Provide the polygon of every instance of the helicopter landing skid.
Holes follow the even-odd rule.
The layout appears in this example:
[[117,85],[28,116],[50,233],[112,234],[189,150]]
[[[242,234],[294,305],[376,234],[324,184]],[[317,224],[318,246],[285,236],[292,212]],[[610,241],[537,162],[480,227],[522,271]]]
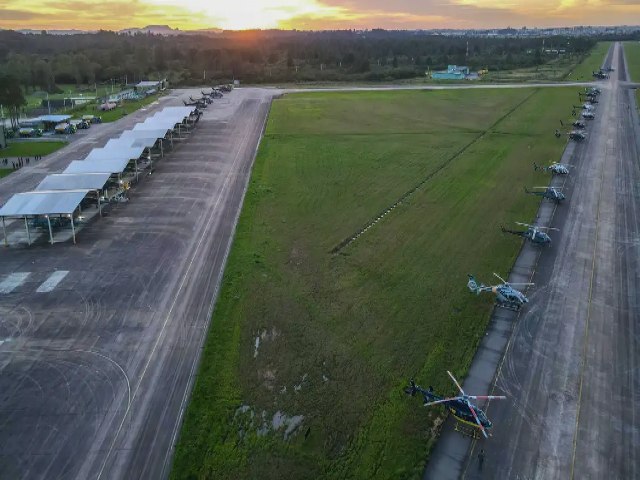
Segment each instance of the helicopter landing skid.
[[467,426],[457,421],[454,425],[454,430],[460,433],[465,436],[469,437],[475,440],[480,440],[480,435],[478,429],[473,427]]
[[517,312],[520,310],[521,306],[518,304],[504,303],[500,303],[496,302],[495,305],[498,307]]

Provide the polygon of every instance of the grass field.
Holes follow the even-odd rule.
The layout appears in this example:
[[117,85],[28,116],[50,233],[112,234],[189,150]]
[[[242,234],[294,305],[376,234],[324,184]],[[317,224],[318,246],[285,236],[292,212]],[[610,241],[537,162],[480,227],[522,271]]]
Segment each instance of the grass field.
[[566,80],[575,81],[590,81],[594,80],[593,77],[592,72],[600,69],[601,68],[607,53],[611,45],[611,42],[599,42],[589,55],[566,76]]
[[151,95],[139,100],[124,100],[121,105],[115,109],[105,112],[98,111],[95,104],[87,105],[68,110],[66,113],[72,115],[76,118],[80,118],[84,115],[90,114],[100,116],[103,122],[111,122],[119,119],[126,115],[134,112],[139,109],[152,103],[158,99],[160,95]]
[[493,71],[483,76],[482,81],[491,83],[498,82],[504,83],[531,82],[538,82],[561,81],[566,79],[568,74],[579,64],[585,59],[579,56],[562,56],[549,61],[541,66],[526,68],[503,71]]
[[[640,82],[640,42],[624,42],[624,49],[627,62],[628,71],[632,81],[636,82]],[[640,107],[640,90],[636,90],[637,105]]]
[[[544,184],[548,178],[532,169],[532,163],[559,159],[566,140],[553,137],[553,126],[570,112],[576,89],[473,90],[307,94],[290,95],[275,101],[257,157],[192,396],[175,455],[172,478],[251,479],[307,478],[320,479],[419,478],[443,411],[423,408],[419,399],[408,397],[401,391],[410,376],[445,393],[454,393],[446,369],[463,379],[489,319],[493,298],[468,293],[466,273],[475,273],[481,281],[491,282],[491,271],[507,274],[521,246],[517,239],[501,235],[498,225],[533,220],[539,202],[521,191],[524,185]],[[413,192],[382,220],[336,254],[328,253],[408,192]]]
[[[63,93],[53,94],[49,94],[49,100],[67,98],[71,96],[78,96],[81,94],[85,96],[94,97],[96,96],[96,90],[93,85],[82,85],[60,84],[56,86],[63,91]],[[42,101],[47,99],[47,94],[45,91],[37,90],[25,94],[28,108],[41,107]],[[97,98],[109,95],[112,91],[111,86],[101,85],[97,87]],[[113,91],[116,92],[120,90],[119,87]]]
[[54,152],[68,144],[66,142],[56,141],[44,141],[12,142],[10,141],[6,149],[0,149],[0,158],[13,157],[32,157],[36,155],[44,156]]
[[11,169],[4,168],[0,168],[0,178],[2,178],[10,174],[13,170]]

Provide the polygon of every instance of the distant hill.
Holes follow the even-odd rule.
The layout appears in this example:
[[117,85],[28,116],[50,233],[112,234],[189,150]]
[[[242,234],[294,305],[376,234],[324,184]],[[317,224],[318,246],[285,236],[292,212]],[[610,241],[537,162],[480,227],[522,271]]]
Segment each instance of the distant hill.
[[23,34],[41,34],[44,30],[47,34],[54,35],[73,35],[91,33],[95,33],[95,31],[70,29],[71,30],[47,30],[25,29],[16,30],[16,31]]
[[157,35],[170,36],[184,34],[185,32],[178,29],[174,29],[166,25],[150,25],[140,28],[132,28],[120,30],[118,33],[131,34],[131,35],[140,33],[145,34],[152,34]]

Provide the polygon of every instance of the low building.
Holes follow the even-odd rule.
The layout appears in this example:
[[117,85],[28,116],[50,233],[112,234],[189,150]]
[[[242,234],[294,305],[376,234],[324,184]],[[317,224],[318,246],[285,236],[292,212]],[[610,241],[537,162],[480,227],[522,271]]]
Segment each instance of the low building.
[[138,94],[147,95],[161,91],[166,89],[168,84],[167,79],[161,79],[163,80],[142,81],[135,85],[134,87]]
[[439,71],[431,73],[431,78],[438,80],[462,80],[470,78],[470,72],[469,67],[465,66],[449,65],[446,71]]

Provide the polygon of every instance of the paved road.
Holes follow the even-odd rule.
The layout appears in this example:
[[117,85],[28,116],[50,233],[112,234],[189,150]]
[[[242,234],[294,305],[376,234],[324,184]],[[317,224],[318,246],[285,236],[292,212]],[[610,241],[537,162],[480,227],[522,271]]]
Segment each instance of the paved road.
[[[567,183],[568,202],[556,211],[553,225],[561,229],[553,248],[541,255],[534,278],[536,286],[530,296],[531,302],[515,324],[497,379],[497,389],[509,395],[509,401],[488,407],[494,426],[494,437],[488,441],[472,442],[460,465],[462,478],[578,479],[591,478],[640,478],[640,421],[634,407],[640,395],[639,342],[637,320],[640,316],[640,216],[639,125],[633,92],[619,85],[627,79],[622,45],[614,44],[606,61],[617,70],[605,85],[588,140],[574,150],[572,163],[577,167]],[[477,459],[479,447],[486,451],[483,471],[479,471]],[[447,453],[450,459],[460,454],[455,449]]]
[[[78,245],[63,244],[0,248],[0,479],[163,478],[168,472],[172,448],[210,316],[215,295],[272,93],[254,88],[233,91],[208,109],[193,134],[157,165],[156,172],[133,189],[131,202],[118,206],[108,216],[87,226],[78,237]],[[36,165],[15,173],[0,182],[0,199],[5,199],[14,191],[28,190],[47,172],[60,170],[70,161],[163,105],[156,105],[114,124],[96,127],[92,134]],[[164,104],[179,104],[177,91]]]

